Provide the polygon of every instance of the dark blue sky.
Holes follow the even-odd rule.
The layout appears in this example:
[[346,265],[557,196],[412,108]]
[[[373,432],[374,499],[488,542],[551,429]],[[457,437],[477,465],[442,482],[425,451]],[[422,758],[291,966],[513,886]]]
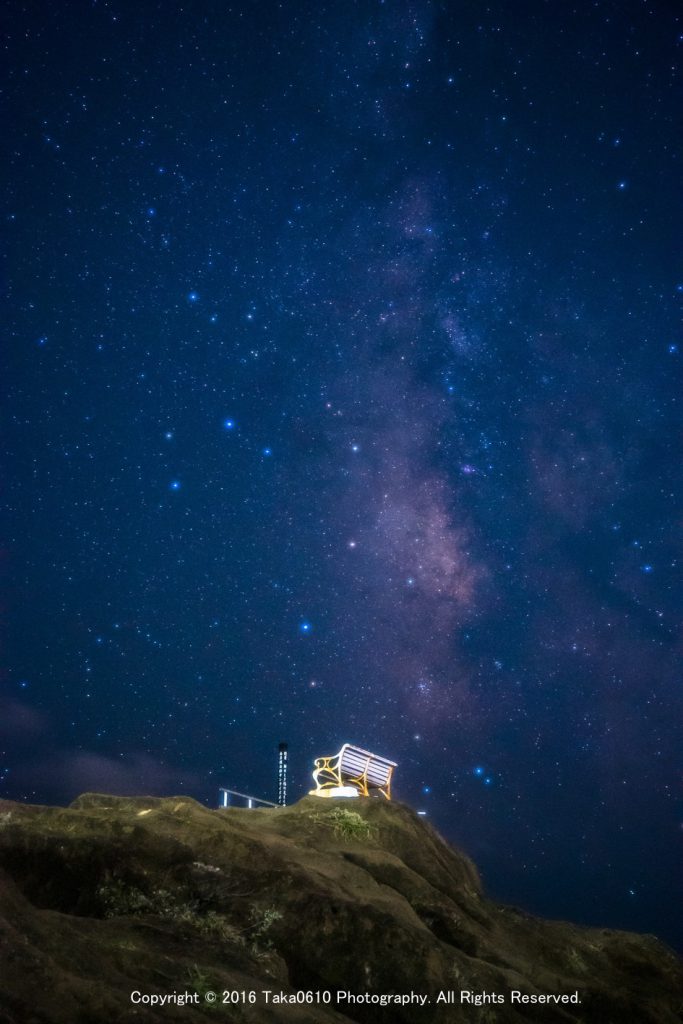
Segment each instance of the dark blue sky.
[[273,798],[278,740],[290,741],[293,794],[306,791],[313,759],[351,741],[397,760],[396,791],[475,857],[492,895],[549,915],[652,932],[683,946],[679,917],[681,821],[680,443],[681,151],[679,60],[683,23],[668,3],[514,3],[376,2],[225,4],[5,4],[3,242],[6,653],[0,726],[2,796],[63,803],[85,789],[189,794],[213,803],[220,784]]

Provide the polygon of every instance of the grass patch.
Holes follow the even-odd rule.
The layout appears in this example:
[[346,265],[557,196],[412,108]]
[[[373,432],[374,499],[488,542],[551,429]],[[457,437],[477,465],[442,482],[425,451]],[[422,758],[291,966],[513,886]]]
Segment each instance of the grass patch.
[[313,816],[314,820],[318,821],[333,829],[335,835],[343,839],[353,839],[361,841],[371,840],[376,835],[376,829],[357,812],[344,807],[336,807],[333,811],[323,814],[317,814]]

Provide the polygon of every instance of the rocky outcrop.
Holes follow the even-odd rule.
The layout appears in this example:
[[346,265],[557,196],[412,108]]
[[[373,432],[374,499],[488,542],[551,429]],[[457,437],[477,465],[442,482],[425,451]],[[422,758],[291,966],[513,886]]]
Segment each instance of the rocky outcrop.
[[621,1024],[673,1024],[683,1018],[683,976],[676,956],[653,937],[542,920],[486,899],[473,864],[407,807],[377,799],[349,802],[308,798],[286,809],[212,811],[187,798],[124,798],[85,794],[67,809],[0,802],[0,1023],[9,1024],[115,1024],[128,1021],[349,1022],[427,1024],[519,1022]]

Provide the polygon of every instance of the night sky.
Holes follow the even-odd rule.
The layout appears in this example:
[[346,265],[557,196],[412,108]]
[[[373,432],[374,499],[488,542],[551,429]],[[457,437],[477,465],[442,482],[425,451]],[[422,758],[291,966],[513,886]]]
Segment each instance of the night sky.
[[680,556],[681,237],[681,93],[676,84],[683,20],[665,2],[455,2],[419,0],[93,3],[4,3],[3,150],[4,644],[0,729],[0,795],[33,802],[66,803],[83,790],[190,795],[215,805],[220,784],[274,800],[278,741],[289,741],[293,798],[310,788],[312,759],[352,742],[399,761],[394,790],[475,858],[491,896],[545,915],[652,932],[683,948],[680,793],[682,734]]

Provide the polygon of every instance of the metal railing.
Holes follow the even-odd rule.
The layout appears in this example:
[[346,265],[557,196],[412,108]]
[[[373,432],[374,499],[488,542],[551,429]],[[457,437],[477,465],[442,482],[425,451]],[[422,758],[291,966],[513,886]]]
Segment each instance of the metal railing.
[[232,806],[229,797],[234,796],[246,801],[247,808],[252,808],[256,805],[277,808],[278,804],[236,791],[222,787],[219,790],[220,798],[219,807],[224,808]]

